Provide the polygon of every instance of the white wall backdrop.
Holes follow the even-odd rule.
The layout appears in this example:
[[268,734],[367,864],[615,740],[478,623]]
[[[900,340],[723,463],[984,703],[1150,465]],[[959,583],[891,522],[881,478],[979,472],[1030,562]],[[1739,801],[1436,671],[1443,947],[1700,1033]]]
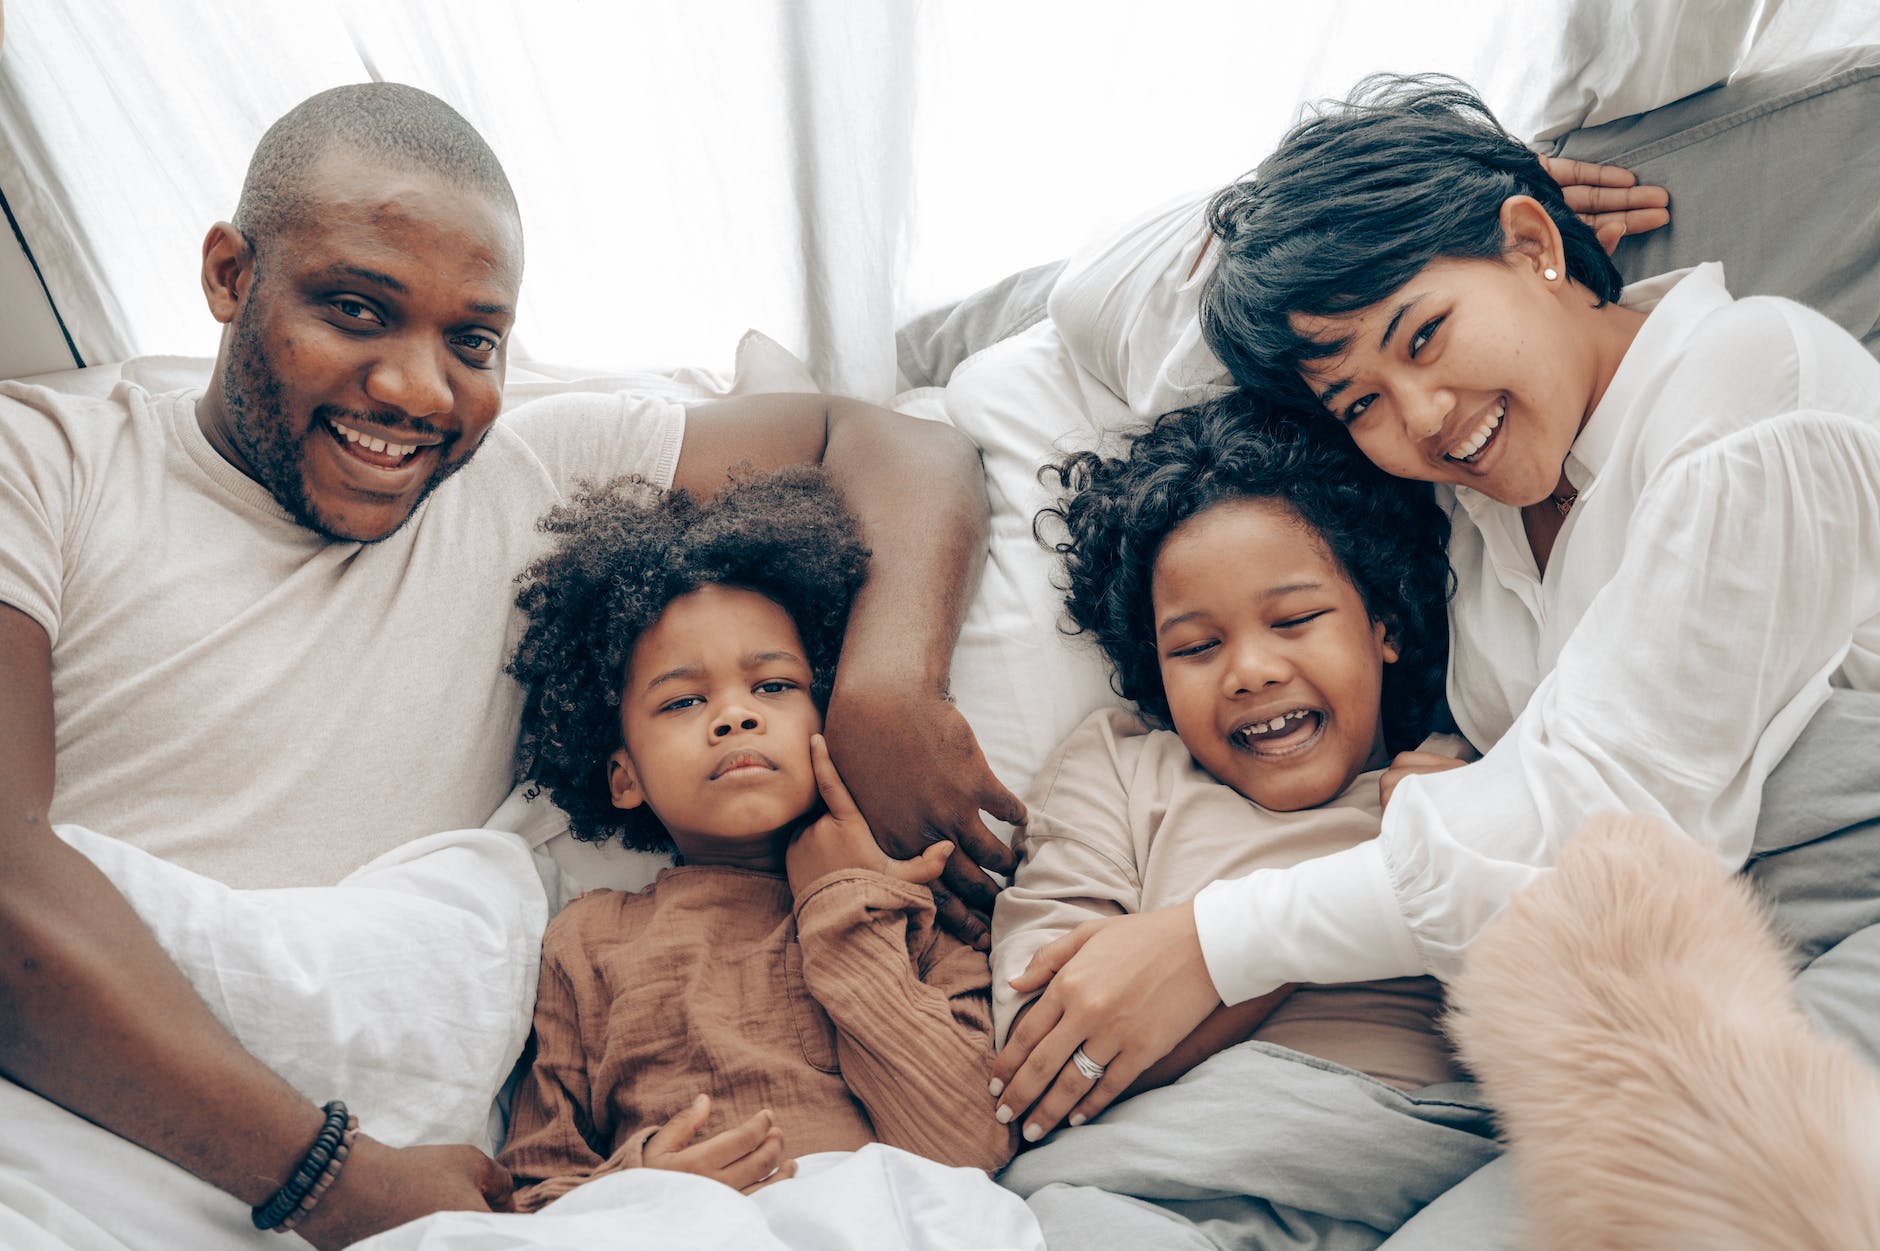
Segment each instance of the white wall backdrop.
[[1370,70],[1446,70],[1474,82],[1516,131],[1534,134],[1552,110],[1593,104],[1558,89],[1597,80],[1591,61],[1633,41],[1634,59],[1708,40],[1712,55],[1666,58],[1681,73],[1721,77],[1767,26],[1792,54],[1833,39],[1873,36],[1880,0],[1319,0],[1289,4],[1213,0],[630,0],[621,3],[382,0],[7,0],[5,49],[0,54],[0,185],[86,363],[157,353],[210,355],[218,329],[202,307],[196,262],[206,226],[231,214],[248,154],[265,126],[299,99],[331,85],[375,78],[413,82],[449,100],[481,129],[508,167],[523,209],[529,264],[516,346],[526,357],[605,370],[727,362],[739,333],[754,325],[801,354],[825,386],[880,397],[893,387],[893,325],[1017,269],[1065,255],[1099,228],[1252,167],[1293,119],[1300,99],[1339,94]]

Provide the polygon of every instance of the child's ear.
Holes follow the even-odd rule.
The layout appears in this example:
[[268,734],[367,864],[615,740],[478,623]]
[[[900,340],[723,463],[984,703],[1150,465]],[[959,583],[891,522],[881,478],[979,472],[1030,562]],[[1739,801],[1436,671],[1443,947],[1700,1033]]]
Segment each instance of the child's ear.
[[1384,664],[1396,663],[1400,657],[1400,652],[1386,624],[1381,621],[1373,621],[1374,635]]
[[638,784],[634,768],[626,750],[622,748],[615,750],[609,758],[608,767],[609,786],[613,804],[617,809],[630,810],[644,804],[644,795]]

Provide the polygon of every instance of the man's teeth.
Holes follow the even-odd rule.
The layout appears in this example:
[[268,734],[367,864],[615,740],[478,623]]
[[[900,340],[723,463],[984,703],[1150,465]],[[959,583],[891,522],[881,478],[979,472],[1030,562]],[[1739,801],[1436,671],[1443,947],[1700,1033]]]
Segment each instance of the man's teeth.
[[1506,400],[1503,398],[1485,421],[1466,439],[1447,454],[1447,458],[1458,461],[1467,461],[1474,457],[1487,443],[1498,428],[1506,413]]
[[409,445],[394,443],[368,435],[335,421],[331,425],[347,442],[355,444],[376,453],[399,456],[408,456],[418,451],[418,445]]

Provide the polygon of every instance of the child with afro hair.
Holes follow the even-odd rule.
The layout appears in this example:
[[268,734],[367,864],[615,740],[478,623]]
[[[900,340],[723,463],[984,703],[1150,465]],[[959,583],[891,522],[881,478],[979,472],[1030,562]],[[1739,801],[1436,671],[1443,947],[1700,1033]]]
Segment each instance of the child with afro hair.
[[[1437,721],[1446,655],[1446,521],[1425,487],[1392,479],[1369,464],[1334,425],[1283,420],[1244,392],[1163,416],[1118,458],[1079,453],[1053,468],[1067,493],[1040,521],[1060,521],[1069,615],[1109,656],[1118,692],[1136,706],[1093,713],[1040,771],[1027,800],[1032,819],[1014,843],[1022,858],[993,915],[995,1011],[1005,1047],[994,1069],[1000,1116],[1037,1141],[1068,1115],[1072,1130],[1016,1160],[1003,1181],[1024,1195],[1073,1177],[1061,1163],[1083,1125],[1113,1099],[1168,1084],[1224,1049],[1252,1039],[1336,1066],[1352,1080],[1408,1091],[1458,1080],[1439,1028],[1440,988],[1432,978],[1290,988],[1215,1012],[1166,1057],[1145,1070],[1107,1041],[1106,1021],[1068,1015],[1046,988],[1063,954],[1039,952],[1088,921],[1190,905],[1212,882],[1326,855],[1377,836],[1390,751],[1418,747]],[[1088,1185],[1033,1198],[1048,1244],[1081,1245],[1114,1211],[1079,1206]],[[1130,1125],[1143,1125],[1156,1099],[1193,1099],[1186,1084],[1131,1100]],[[1401,771],[1456,765],[1446,756],[1407,753],[1395,761]]]
[[819,731],[851,600],[864,579],[868,555],[840,498],[816,469],[793,469],[736,481],[711,500],[624,480],[585,491],[543,519],[557,545],[525,572],[518,602],[528,622],[509,669],[526,688],[520,770],[567,812],[576,838],[676,853],[676,862],[642,892],[591,891],[569,904],[548,926],[528,1071],[515,1099],[504,1163],[516,1177],[518,1208],[535,1210],[588,1179],[639,1165],[701,1174],[746,1192],[795,1172],[795,1156],[886,1143],[946,1164],[997,1170],[1011,1154],[1012,1136],[985,1114],[991,1031],[986,958],[937,928],[929,889],[951,847],[939,842],[916,860],[895,861],[881,851],[837,775]]

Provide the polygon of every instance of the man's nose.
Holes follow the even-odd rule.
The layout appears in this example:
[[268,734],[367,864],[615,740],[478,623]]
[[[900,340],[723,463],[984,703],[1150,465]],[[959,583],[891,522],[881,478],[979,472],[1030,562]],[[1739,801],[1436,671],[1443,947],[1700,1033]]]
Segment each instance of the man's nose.
[[370,370],[365,381],[365,392],[371,400],[411,417],[425,417],[449,411],[454,400],[443,355],[443,344],[431,345],[416,341],[395,339],[387,342],[383,353]]

